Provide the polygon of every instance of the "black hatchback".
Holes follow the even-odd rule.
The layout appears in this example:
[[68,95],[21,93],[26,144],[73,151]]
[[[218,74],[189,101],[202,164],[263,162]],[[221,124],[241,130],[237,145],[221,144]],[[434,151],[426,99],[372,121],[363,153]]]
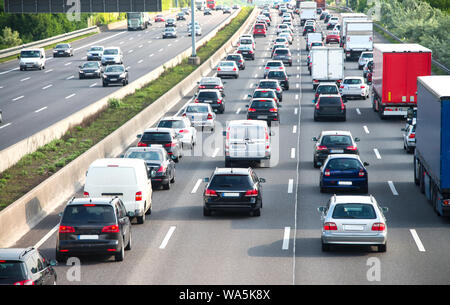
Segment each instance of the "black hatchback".
[[198,93],[194,100],[195,103],[205,103],[210,104],[210,105],[214,112],[220,113],[224,113],[225,109],[225,107],[224,94],[222,93],[217,89],[201,89]]
[[0,285],[55,285],[57,280],[57,276],[53,267],[57,264],[55,260],[50,261],[45,258],[36,248],[9,248],[7,249],[0,249]]
[[249,211],[252,216],[260,216],[260,210],[262,207],[262,188],[261,184],[265,182],[265,179],[257,177],[256,173],[250,168],[217,168],[210,178],[205,178],[204,181],[208,183],[203,193],[204,203],[203,212],[204,216],[210,216],[213,210],[226,210]]
[[125,207],[120,199],[116,197],[114,198],[74,198],[69,201],[65,208],[60,222],[56,245],[56,259],[59,261],[65,261],[69,256],[86,255],[93,255],[114,256],[116,261],[122,261],[124,258],[124,250],[131,250],[131,223],[129,217],[134,217],[134,212],[127,213]]
[[242,55],[243,54],[228,54],[225,60],[228,61],[235,61],[240,71],[245,69],[245,61]]
[[359,151],[356,142],[360,142],[360,138],[353,138],[349,131],[322,131],[318,137],[313,137],[312,139],[315,143],[313,150],[313,165],[316,169],[321,166],[330,154],[359,154]]
[[318,121],[318,120],[323,118],[332,119],[337,119],[342,121],[346,121],[346,108],[344,103],[340,95],[336,94],[337,95],[320,95],[315,105],[314,114],[314,121]]
[[111,84],[120,84],[124,86],[128,84],[129,83],[128,74],[128,70],[122,65],[108,65],[104,71],[102,78],[103,87],[105,87]]
[[275,79],[279,81],[279,83],[283,89],[284,90],[289,90],[289,81],[287,73],[284,71],[269,71],[265,78],[268,79]]
[[248,106],[247,119],[250,120],[261,120],[266,121],[269,126],[271,126],[271,121],[280,122],[279,108],[282,106],[277,104],[274,99],[268,98],[256,98],[251,100],[251,104],[246,106]]

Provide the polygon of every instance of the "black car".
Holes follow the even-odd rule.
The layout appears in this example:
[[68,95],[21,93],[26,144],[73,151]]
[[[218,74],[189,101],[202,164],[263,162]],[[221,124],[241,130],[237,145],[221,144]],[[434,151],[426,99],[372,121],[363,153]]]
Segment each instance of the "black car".
[[210,178],[205,178],[204,181],[208,183],[203,194],[204,201],[203,216],[210,216],[212,211],[219,210],[226,210],[249,211],[252,216],[260,216],[262,205],[262,184],[266,180],[262,178],[258,178],[255,172],[250,168],[217,168]]
[[228,61],[235,61],[240,70],[244,70],[245,68],[245,61],[242,55],[243,54],[229,54],[226,58],[225,60]]
[[278,80],[283,90],[289,90],[289,81],[287,73],[284,71],[269,71],[265,78],[268,79],[274,79]]
[[80,255],[91,255],[114,256],[116,261],[122,261],[124,258],[124,250],[131,250],[131,224],[130,217],[134,216],[133,212],[127,212],[122,200],[117,197],[112,198],[73,198],[67,204],[62,215],[57,236],[56,247],[56,259],[59,261],[65,261],[68,257]]
[[280,102],[282,101],[282,88],[280,85],[278,80],[268,79],[266,80],[260,80],[260,81],[256,89],[274,89]]
[[166,20],[165,27],[176,27],[176,20],[174,18],[170,18]]
[[222,11],[223,11],[223,14],[231,14],[232,10],[228,7],[224,7]]
[[[173,160],[169,156],[167,152],[162,145],[152,145],[149,147],[133,147],[128,149],[124,156],[126,158],[131,158],[142,159],[146,161],[148,171],[151,175],[152,187],[158,187],[160,186],[164,189],[169,191],[171,184],[175,182],[175,164]],[[164,125],[162,126],[158,125],[158,127],[165,127]]]
[[331,83],[320,83],[317,87],[315,92],[315,96],[314,103],[316,103],[320,95],[327,94],[340,94],[338,86],[333,82],[334,83],[329,82]]
[[123,66],[125,65],[108,65],[105,69],[102,77],[103,79],[103,87],[105,87],[111,84],[120,84],[124,86],[128,84],[129,83],[128,74],[128,70]]
[[211,107],[214,112],[220,113],[224,113],[225,109],[225,107],[224,94],[222,93],[217,89],[201,89],[196,96],[194,100],[195,103],[205,103],[210,104]]
[[179,159],[182,158],[182,143],[180,140],[181,136],[176,134],[174,130],[170,128],[147,128],[142,135],[140,134],[136,136],[139,140],[137,147],[145,147],[150,146],[153,144],[161,144],[165,149],[169,155],[175,162],[179,162]]
[[330,154],[360,154],[356,143],[360,141],[359,137],[353,139],[351,133],[348,131],[322,131],[318,137],[313,137],[312,139],[315,143],[313,150],[313,165],[316,169],[321,166]]
[[73,50],[73,49],[70,44],[66,43],[61,43],[63,44],[57,44],[53,50],[53,57],[59,57],[63,56],[63,57],[67,56],[70,57],[74,55]]
[[180,12],[176,15],[176,19],[177,21],[182,20],[186,20],[185,13],[181,12]]
[[331,14],[326,14],[324,18],[324,23],[328,23],[331,17],[332,17]]
[[320,95],[317,102],[315,103],[314,116],[314,121],[317,121],[322,118],[333,119],[338,119],[346,122],[346,108],[344,103],[340,95],[336,94],[337,95]]
[[53,260],[49,261],[36,249],[31,247],[29,248],[7,248],[0,249],[0,285],[56,285],[57,279],[57,274],[53,268],[57,263]]
[[221,92],[225,91],[224,90],[224,84],[226,84],[226,82],[222,82],[222,79],[219,77],[202,77],[202,78],[198,84],[198,90],[203,89],[217,89]]
[[79,67],[79,79],[90,78],[101,78],[102,70],[102,66],[100,62],[87,62],[80,66]]
[[260,120],[267,121],[268,126],[271,126],[272,121],[280,122],[279,108],[282,106],[277,104],[273,99],[269,98],[256,98],[252,99],[250,105],[247,105],[248,109],[247,114],[247,120]]
[[212,15],[212,13],[210,9],[209,8],[205,8],[204,11],[204,15]]
[[309,33],[313,33],[317,30],[316,29],[314,25],[306,25],[303,30],[303,36],[304,36]]
[[329,14],[329,13],[325,11],[324,10],[320,16],[320,20],[324,20],[326,16],[330,15]]

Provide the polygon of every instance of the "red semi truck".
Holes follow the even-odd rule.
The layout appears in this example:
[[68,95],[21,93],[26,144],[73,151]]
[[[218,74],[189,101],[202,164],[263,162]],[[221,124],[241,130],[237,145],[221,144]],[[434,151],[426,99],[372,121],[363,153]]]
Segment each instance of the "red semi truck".
[[431,75],[431,57],[432,51],[418,44],[400,44],[374,44],[373,53],[373,73],[372,77],[373,87],[373,97],[372,106],[374,111],[378,112],[382,119],[392,116],[406,116],[408,109],[417,105],[417,77]]

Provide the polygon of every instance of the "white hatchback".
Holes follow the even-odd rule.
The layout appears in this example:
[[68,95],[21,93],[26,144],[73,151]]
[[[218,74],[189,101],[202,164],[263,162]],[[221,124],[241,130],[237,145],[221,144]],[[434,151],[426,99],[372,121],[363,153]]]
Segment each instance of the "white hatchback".
[[339,90],[343,99],[348,99],[352,98],[359,99],[365,99],[369,98],[370,90],[370,85],[366,84],[364,78],[362,77],[350,76],[352,77],[345,77],[343,81],[340,86]]

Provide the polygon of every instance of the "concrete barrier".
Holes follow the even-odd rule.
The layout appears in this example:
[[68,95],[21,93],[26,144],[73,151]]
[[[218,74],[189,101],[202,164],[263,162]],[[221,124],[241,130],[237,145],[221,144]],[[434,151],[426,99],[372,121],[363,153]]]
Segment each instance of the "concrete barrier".
[[[240,35],[246,31],[256,17],[257,12],[255,8],[252,13],[241,28],[213,55],[186,78],[149,106],[114,132],[26,194],[9,206],[0,212],[0,248],[11,246],[44,218],[62,204],[84,185],[85,174],[90,164],[98,158],[113,157],[118,155],[136,139],[136,135],[149,126],[153,125],[183,97],[195,87],[198,80],[209,73],[226,54],[230,51]],[[120,90],[122,94],[131,89],[126,88]],[[108,97],[102,99],[107,102]],[[99,105],[94,107],[103,107]]]

